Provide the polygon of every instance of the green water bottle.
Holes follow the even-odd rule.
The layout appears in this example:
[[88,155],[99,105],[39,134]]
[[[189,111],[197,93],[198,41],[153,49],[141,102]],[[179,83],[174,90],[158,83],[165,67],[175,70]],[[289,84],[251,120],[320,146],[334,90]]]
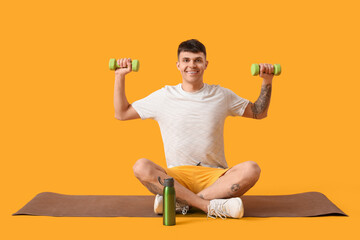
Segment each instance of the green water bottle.
[[167,226],[171,226],[176,224],[176,198],[174,184],[174,180],[173,178],[169,178],[164,180],[164,183],[162,183],[160,177],[158,177],[159,182],[164,186],[163,193],[163,225]]

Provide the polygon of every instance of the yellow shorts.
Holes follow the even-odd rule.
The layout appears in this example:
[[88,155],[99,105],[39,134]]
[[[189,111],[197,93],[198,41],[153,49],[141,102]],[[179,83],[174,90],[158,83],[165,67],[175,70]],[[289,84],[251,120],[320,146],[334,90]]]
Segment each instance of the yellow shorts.
[[190,190],[196,194],[206,188],[213,184],[215,181],[229,170],[229,168],[225,169],[219,168],[214,168],[199,166],[194,166],[190,165],[188,166],[180,166],[169,168],[164,169],[168,175],[172,177],[182,185]]

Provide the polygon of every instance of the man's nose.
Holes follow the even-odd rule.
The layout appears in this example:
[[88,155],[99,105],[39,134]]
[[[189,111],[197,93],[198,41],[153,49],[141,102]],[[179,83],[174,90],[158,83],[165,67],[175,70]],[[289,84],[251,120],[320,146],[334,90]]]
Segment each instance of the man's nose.
[[190,66],[196,66],[195,61],[191,60],[193,61],[190,61]]

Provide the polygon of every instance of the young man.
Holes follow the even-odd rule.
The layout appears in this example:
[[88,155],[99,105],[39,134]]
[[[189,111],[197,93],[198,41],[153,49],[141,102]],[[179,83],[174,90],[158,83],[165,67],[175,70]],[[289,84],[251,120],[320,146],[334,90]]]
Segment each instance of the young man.
[[173,177],[175,181],[175,185],[177,201],[177,210],[181,210],[185,214],[191,205],[207,213],[209,217],[225,217],[239,218],[243,216],[244,209],[240,197],[252,187],[258,181],[260,174],[260,168],[254,161],[243,162],[228,169],[224,154],[223,132],[225,117],[230,116],[242,116],[257,119],[265,118],[269,107],[273,75],[273,66],[269,64],[260,64],[260,76],[263,80],[260,96],[254,104],[238,96],[230,90],[217,85],[209,85],[203,82],[203,76],[208,64],[205,45],[194,39],[180,43],[178,50],[178,58],[177,67],[182,76],[182,83],[175,86],[166,86],[142,99],[129,104],[125,95],[125,75],[131,72],[131,59],[119,59],[118,64],[123,67],[115,71],[114,103],[115,111],[115,118],[120,120],[141,119],[153,119],[157,121],[160,127],[164,145],[167,168],[162,167],[145,158],[139,159],[133,167],[134,174],[149,191],[156,195],[154,206],[154,212],[162,214],[162,186],[158,181],[158,176],[162,179]]

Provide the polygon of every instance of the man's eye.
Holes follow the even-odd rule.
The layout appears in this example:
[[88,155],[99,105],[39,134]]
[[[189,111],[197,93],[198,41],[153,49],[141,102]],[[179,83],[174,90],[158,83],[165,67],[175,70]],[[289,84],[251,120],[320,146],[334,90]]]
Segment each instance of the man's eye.
[[189,60],[187,59],[182,60],[185,62],[189,62]]
[[201,59],[197,59],[196,62],[202,62],[202,60]]

